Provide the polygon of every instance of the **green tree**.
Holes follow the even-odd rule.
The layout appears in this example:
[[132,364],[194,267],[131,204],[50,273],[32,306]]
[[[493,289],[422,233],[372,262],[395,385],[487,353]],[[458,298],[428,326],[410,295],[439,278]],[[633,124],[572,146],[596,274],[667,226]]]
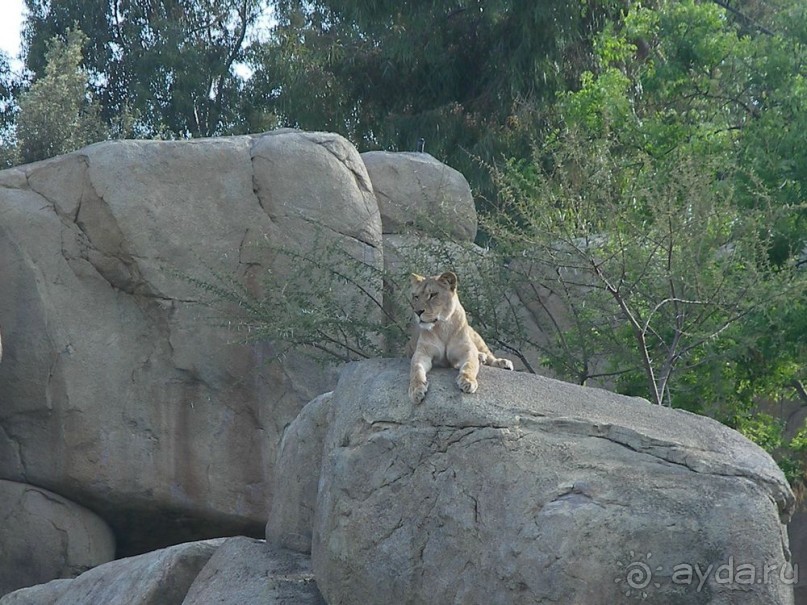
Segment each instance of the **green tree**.
[[[774,203],[796,207],[804,203],[807,184],[807,159],[802,141],[807,122],[807,38],[807,9],[802,2],[783,0],[773,10],[763,11],[751,3],[741,4],[753,18],[737,11],[728,12],[718,4],[683,0],[631,6],[619,22],[609,24],[595,40],[596,69],[583,74],[581,89],[564,94],[559,107],[565,122],[595,137],[612,134],[620,141],[626,158],[635,149],[657,160],[672,152],[713,160],[719,157],[727,166],[743,168],[730,173],[738,179],[738,193],[746,206],[753,207],[758,202],[757,189],[762,185]],[[774,228],[777,235],[771,243],[772,258],[780,263],[807,244],[807,213],[802,209],[786,215]]]
[[24,163],[36,161],[74,150],[108,136],[108,131],[99,117],[99,107],[89,91],[88,74],[82,67],[82,47],[87,38],[81,31],[69,30],[66,43],[56,38],[52,41],[47,53],[47,63],[43,76],[34,81],[30,89],[21,95],[19,101],[19,113],[16,126],[19,159]]
[[233,67],[244,59],[249,31],[265,7],[263,0],[158,0],[146,2],[127,0],[99,0],[91,11],[84,0],[25,0],[29,13],[25,28],[26,66],[35,73],[40,73],[46,62],[47,41],[54,36],[63,36],[68,29],[76,26],[88,34],[89,42],[86,47],[86,66],[92,77],[93,90],[101,106],[102,117],[112,126],[122,113],[130,112],[135,117],[134,126],[140,136],[166,135],[179,137],[206,136],[243,130],[242,82]]
[[754,3],[733,4],[730,11],[714,3],[683,1],[630,6],[621,19],[605,27],[595,42],[595,68],[582,76],[580,88],[561,95],[557,108],[559,126],[531,162],[512,162],[503,173],[503,200],[511,215],[490,217],[504,248],[521,239],[525,256],[560,268],[552,280],[545,279],[546,290],[566,299],[572,318],[557,330],[555,347],[544,350],[544,361],[562,375],[580,380],[609,373],[613,388],[710,415],[742,431],[775,454],[792,480],[803,471],[803,446],[784,440],[781,422],[758,412],[760,401],[805,398],[807,327],[803,318],[807,300],[804,254],[807,211],[802,139],[807,117],[804,89],[807,48],[807,11],[803,3],[781,0],[772,11]]
[[465,173],[475,187],[484,186],[488,176],[474,158],[494,159],[504,153],[511,155],[527,154],[542,125],[545,105],[550,104],[557,92],[575,84],[581,72],[590,67],[590,40],[609,15],[616,14],[619,3],[610,0],[519,2],[508,0],[465,0],[457,2],[362,2],[347,0],[283,0],[277,3],[278,24],[267,43],[254,47],[250,62],[257,72],[248,84],[253,106],[267,106],[283,125],[340,132],[361,149],[416,150],[420,138],[425,139],[425,150]]
[[14,129],[18,108],[16,102],[21,86],[21,80],[19,76],[13,73],[10,61],[6,54],[0,51],[0,169],[13,165],[16,157],[16,139]]
[[[432,3],[370,3],[334,1],[280,3],[278,27],[267,44],[253,46],[250,60],[256,72],[247,89],[254,105],[286,125],[337,130],[363,148],[412,149],[423,136],[428,151],[462,169],[479,189],[490,170],[499,196],[483,220],[492,249],[461,251],[486,278],[477,280],[446,247],[431,249],[425,256],[441,260],[436,268],[426,259],[404,259],[402,267],[458,270],[463,279],[463,298],[487,341],[516,354],[528,369],[541,363],[565,379],[600,384],[663,404],[708,414],[741,430],[775,453],[793,479],[803,464],[795,455],[805,441],[786,442],[779,422],[757,413],[757,400],[804,393],[807,294],[804,267],[804,147],[799,140],[805,129],[805,6],[795,0],[778,0],[774,3],[666,1],[630,5],[486,2]],[[345,311],[330,300],[338,272],[299,315],[282,298],[312,294],[292,286],[279,292],[282,299],[251,307],[252,333],[346,358],[377,354],[373,340],[361,342],[360,333],[380,336],[391,324],[399,334],[401,323],[359,324],[360,334],[344,333]],[[327,256],[300,260],[328,273]],[[368,301],[375,311],[387,309],[387,300]],[[402,284],[400,276],[382,275],[387,284]],[[500,153],[513,158],[499,165]]]
[[804,279],[795,268],[775,268],[767,257],[771,236],[768,228],[784,210],[767,203],[753,210],[743,207],[724,163],[674,154],[659,160],[636,152],[622,158],[620,141],[614,136],[593,141],[579,138],[573,131],[562,131],[552,147],[548,167],[545,147],[531,163],[513,163],[498,176],[501,189],[499,212],[486,220],[498,251],[511,257],[509,281],[520,290],[540,281],[548,293],[563,301],[563,317],[554,319],[554,347],[545,348],[544,363],[562,375],[584,383],[593,378],[609,378],[620,391],[646,396],[656,403],[705,411],[703,399],[693,398],[689,382],[697,373],[706,360],[728,359],[721,337],[729,330],[738,338],[753,339],[758,335],[749,330],[748,318],[773,311],[777,305],[804,293]]

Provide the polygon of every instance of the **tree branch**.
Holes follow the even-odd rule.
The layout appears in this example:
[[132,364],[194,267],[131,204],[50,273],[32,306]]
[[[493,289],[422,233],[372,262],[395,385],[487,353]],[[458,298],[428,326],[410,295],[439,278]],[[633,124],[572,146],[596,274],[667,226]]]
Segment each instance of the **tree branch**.
[[791,386],[795,389],[803,405],[807,405],[807,390],[801,381],[797,379],[793,379],[788,385]]
[[754,22],[752,19],[741,12],[737,9],[729,5],[728,1],[718,0],[711,0],[716,4],[739,18],[747,24],[761,33],[770,36],[775,35],[772,31],[759,24]]

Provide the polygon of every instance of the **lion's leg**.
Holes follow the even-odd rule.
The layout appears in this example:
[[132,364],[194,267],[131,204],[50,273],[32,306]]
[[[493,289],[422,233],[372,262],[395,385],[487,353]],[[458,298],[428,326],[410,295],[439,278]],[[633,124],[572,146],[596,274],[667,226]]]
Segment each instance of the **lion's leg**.
[[513,363],[509,360],[504,358],[497,358],[490,353],[486,358],[485,365],[510,370],[514,369]]
[[428,389],[427,374],[432,365],[432,357],[416,350],[411,361],[410,371],[409,396],[414,405],[421,403],[425,396]]
[[479,334],[473,331],[472,336],[475,345],[478,351],[478,359],[480,364],[501,368],[513,371],[514,367],[511,361],[507,359],[495,357]]
[[473,393],[477,391],[478,385],[477,379],[480,363],[477,349],[473,346],[469,346],[460,353],[458,361],[455,365],[459,370],[458,376],[456,382],[459,388],[466,393]]

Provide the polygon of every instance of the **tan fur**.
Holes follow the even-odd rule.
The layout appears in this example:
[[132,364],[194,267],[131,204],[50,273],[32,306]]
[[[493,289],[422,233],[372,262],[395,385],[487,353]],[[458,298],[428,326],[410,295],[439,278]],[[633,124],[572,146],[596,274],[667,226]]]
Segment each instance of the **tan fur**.
[[432,366],[452,367],[458,369],[457,385],[464,393],[475,393],[478,387],[477,376],[481,364],[513,370],[513,364],[508,360],[495,357],[477,332],[468,325],[466,314],[457,296],[457,276],[451,272],[446,272],[438,276],[424,277],[415,274],[411,276],[411,300],[415,316],[417,340],[411,362],[409,392],[410,399],[416,404],[422,401],[428,389],[427,375]]

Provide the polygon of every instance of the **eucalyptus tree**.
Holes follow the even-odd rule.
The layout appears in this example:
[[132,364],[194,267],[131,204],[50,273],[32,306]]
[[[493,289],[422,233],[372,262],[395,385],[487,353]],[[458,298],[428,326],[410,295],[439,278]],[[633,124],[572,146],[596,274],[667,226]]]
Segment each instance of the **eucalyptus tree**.
[[90,2],[83,0],[26,0],[28,15],[24,33],[26,66],[35,74],[42,73],[45,64],[47,44],[54,36],[64,38],[67,29],[81,29],[88,37],[85,52],[85,67],[102,108],[102,116],[111,123],[125,111],[133,114],[138,134],[146,136],[207,136],[237,130],[241,121],[241,90],[243,83],[233,68],[244,59],[250,29],[266,7],[262,0],[97,0]]
[[621,3],[611,0],[520,2],[512,0],[474,0],[417,2],[342,0],[278,0],[276,7],[276,27],[267,43],[254,47],[251,60],[256,72],[249,85],[253,106],[268,106],[281,124],[309,129],[324,129],[342,133],[362,150],[376,148],[414,152],[423,138],[426,151],[464,172],[477,188],[488,178],[476,159],[528,153],[529,144],[540,132],[547,107],[558,92],[576,84],[580,73],[590,67],[592,33],[598,31],[609,16],[615,16]]

